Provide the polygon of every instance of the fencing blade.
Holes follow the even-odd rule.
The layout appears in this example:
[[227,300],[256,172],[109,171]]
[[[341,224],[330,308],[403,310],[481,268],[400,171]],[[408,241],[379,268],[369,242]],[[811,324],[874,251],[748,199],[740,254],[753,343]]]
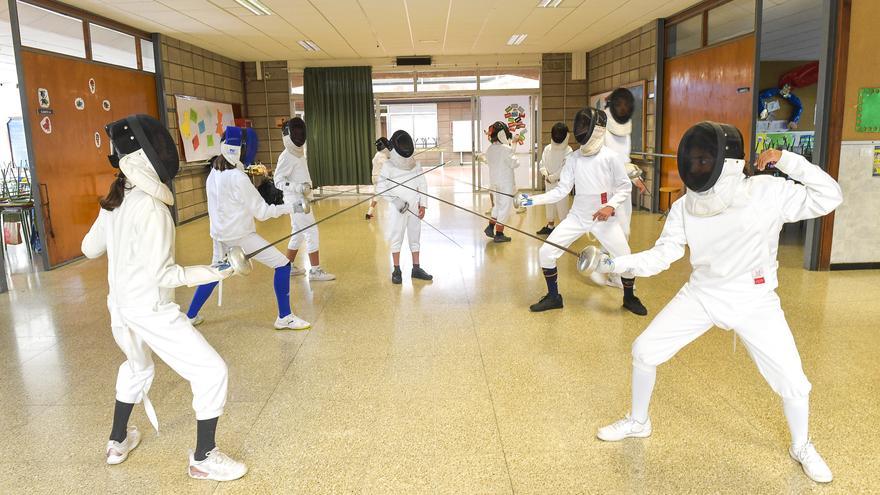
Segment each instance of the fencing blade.
[[453,238],[445,233],[435,226],[430,223],[408,208],[407,207],[406,211],[417,218],[421,222],[428,226],[443,236],[454,244],[461,249],[464,250],[466,249],[461,245]]
[[630,155],[653,156],[667,158],[677,158],[677,154],[669,154],[649,152],[637,151],[630,151]]

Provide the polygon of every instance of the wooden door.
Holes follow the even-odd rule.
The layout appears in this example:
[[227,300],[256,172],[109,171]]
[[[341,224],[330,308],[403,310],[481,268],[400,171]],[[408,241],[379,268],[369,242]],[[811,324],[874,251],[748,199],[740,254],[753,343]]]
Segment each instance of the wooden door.
[[[82,255],[80,249],[81,241],[99,212],[98,199],[107,193],[116,171],[108,164],[109,144],[104,128],[105,124],[134,113],[141,113],[158,117],[155,78],[152,74],[44,53],[21,51],[27,99],[23,108],[31,115],[31,136],[34,153],[34,164],[43,202],[49,204],[44,210],[45,238],[42,243],[48,252],[49,265],[54,266]],[[50,115],[40,114],[39,89],[48,90]],[[51,122],[51,134],[42,130],[41,121],[46,116]],[[77,98],[82,98],[84,105],[81,111],[76,105]],[[90,90],[90,78],[95,80],[95,93]]]
[[[666,60],[664,68],[664,89],[662,135],[662,153],[675,154],[681,137],[688,128],[701,121],[709,120],[735,125],[743,135],[747,159],[751,148],[751,133],[752,119],[755,111],[752,107],[754,73],[755,67],[755,37],[751,35]],[[678,174],[676,158],[662,158],[660,186],[681,186],[682,182]],[[665,210],[669,207],[665,195],[660,196],[660,209]]]

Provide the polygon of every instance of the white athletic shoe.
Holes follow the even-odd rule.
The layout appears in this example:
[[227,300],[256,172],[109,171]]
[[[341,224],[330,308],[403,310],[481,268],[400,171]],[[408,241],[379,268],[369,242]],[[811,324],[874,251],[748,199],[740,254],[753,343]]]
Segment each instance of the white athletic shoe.
[[644,423],[640,423],[627,414],[624,418],[610,425],[600,428],[597,433],[597,437],[601,440],[611,442],[619,441],[628,438],[645,438],[650,436],[652,432],[651,419],[647,419]]
[[294,265],[291,270],[291,275],[292,277],[297,276],[301,276],[305,274],[306,272],[305,268],[299,267],[298,267]]
[[189,455],[189,464],[188,473],[191,478],[218,481],[230,481],[238,479],[245,475],[248,470],[246,465],[231,458],[216,448],[207,453],[207,457],[201,461],[195,461],[193,451]]
[[205,322],[204,318],[200,315],[195,315],[197,316],[193,318],[189,318],[189,322],[194,326],[198,326]]
[[833,477],[831,470],[816,449],[811,441],[798,448],[790,447],[789,452],[790,456],[795,460],[800,463],[806,475],[815,482],[822,483],[828,483],[832,481]]
[[618,274],[612,274],[606,278],[605,285],[619,289],[623,289],[621,278]]
[[295,330],[305,330],[310,328],[311,324],[291,313],[291,314],[283,318],[277,318],[273,327],[278,330],[290,329]]
[[114,465],[120,464],[126,460],[130,452],[138,446],[141,438],[141,435],[136,426],[128,426],[126,439],[122,442],[118,442],[111,440],[107,442],[107,446],[105,451],[107,464]]
[[320,267],[312,267],[309,272],[309,281],[331,281],[336,279],[335,275],[326,272]]
[[605,274],[599,273],[594,271],[590,273],[589,277],[592,282],[598,286],[605,287],[606,285],[607,278]]

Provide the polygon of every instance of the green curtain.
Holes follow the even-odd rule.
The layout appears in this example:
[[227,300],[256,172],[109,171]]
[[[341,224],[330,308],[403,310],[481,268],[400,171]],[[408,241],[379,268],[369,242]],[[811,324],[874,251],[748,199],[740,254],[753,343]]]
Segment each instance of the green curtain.
[[371,165],[375,136],[375,127],[371,67],[357,67],[306,68],[304,72],[304,92],[305,118],[308,130],[308,162],[313,186],[371,184]]

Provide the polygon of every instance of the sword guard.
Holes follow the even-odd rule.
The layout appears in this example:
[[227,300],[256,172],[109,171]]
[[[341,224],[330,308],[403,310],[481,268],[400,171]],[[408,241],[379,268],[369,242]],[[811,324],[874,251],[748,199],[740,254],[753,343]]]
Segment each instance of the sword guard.
[[599,264],[601,252],[596,246],[590,245],[581,250],[578,257],[577,266],[578,271],[585,274],[589,274],[595,271]]
[[305,197],[304,197],[300,200],[300,204],[303,214],[307,214],[311,213],[311,204],[309,200]]
[[251,261],[246,256],[242,248],[238,246],[234,246],[227,254],[227,260],[233,269],[235,274],[245,276],[251,273],[253,266]]

